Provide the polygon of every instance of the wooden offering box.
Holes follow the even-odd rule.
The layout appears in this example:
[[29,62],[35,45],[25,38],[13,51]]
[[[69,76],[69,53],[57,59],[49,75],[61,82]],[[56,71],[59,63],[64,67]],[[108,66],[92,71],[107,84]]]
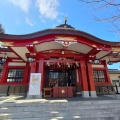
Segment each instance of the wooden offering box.
[[59,98],[66,98],[67,96],[67,87],[59,87],[58,92],[59,92],[58,95],[59,93]]
[[52,97],[52,88],[44,88],[44,97]]

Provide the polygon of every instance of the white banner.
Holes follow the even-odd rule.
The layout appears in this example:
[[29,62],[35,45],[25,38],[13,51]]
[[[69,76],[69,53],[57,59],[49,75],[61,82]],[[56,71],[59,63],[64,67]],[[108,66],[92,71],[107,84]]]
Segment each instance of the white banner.
[[30,77],[29,90],[29,95],[40,95],[41,79],[41,73],[31,73]]

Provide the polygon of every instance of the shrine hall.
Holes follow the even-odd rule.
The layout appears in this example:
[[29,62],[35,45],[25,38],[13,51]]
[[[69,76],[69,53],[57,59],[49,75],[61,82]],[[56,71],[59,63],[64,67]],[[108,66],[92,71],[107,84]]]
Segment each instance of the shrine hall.
[[40,98],[52,97],[53,98],[65,98],[74,97],[78,96],[86,98],[92,97],[96,97],[100,94],[103,94],[103,87],[111,90],[112,91],[114,90],[111,82],[109,74],[107,64],[112,65],[113,63],[120,62],[120,42],[111,42],[108,40],[103,40],[94,36],[90,34],[76,29],[70,25],[64,23],[54,28],[42,30],[38,32],[22,35],[0,34],[0,95],[13,95],[11,94],[18,95],[16,94],[26,95],[29,99],[29,97],[34,96]]

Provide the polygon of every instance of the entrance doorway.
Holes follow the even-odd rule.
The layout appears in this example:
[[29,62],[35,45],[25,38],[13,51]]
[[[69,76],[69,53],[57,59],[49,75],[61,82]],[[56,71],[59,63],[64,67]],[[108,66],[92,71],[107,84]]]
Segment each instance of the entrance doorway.
[[73,68],[65,70],[57,70],[47,69],[46,74],[46,86],[52,87],[57,86],[75,86],[76,84],[75,76],[75,72]]

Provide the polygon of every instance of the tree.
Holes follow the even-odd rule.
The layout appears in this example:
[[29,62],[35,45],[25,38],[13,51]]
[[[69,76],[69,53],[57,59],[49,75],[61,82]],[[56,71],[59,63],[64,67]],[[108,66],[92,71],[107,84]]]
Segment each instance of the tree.
[[4,35],[5,31],[3,27],[1,23],[0,25],[0,33],[3,33]]
[[111,29],[120,34],[120,0],[79,0],[79,1],[84,3],[88,5],[90,5],[90,8],[92,5],[92,9],[94,9],[93,11],[96,15],[96,11],[97,13],[101,12],[102,14],[106,14],[104,15],[102,16],[104,17],[101,17],[102,15],[97,14],[97,17],[95,14],[94,17],[96,21],[104,22],[108,22],[112,24],[113,25],[113,29]]

